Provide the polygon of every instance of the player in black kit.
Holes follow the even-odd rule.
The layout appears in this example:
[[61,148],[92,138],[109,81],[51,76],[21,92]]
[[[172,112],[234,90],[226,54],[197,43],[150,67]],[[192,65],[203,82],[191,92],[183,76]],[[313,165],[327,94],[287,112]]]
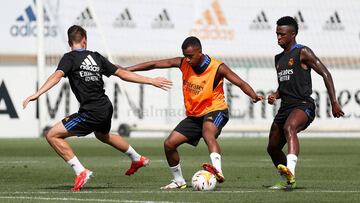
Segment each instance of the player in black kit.
[[87,169],[82,165],[65,139],[72,136],[85,136],[93,131],[97,139],[112,146],[118,150],[128,155],[132,159],[131,167],[126,171],[125,175],[131,175],[136,172],[138,168],[145,166],[151,161],[146,157],[139,154],[120,136],[110,132],[113,107],[109,99],[105,93],[102,75],[109,77],[114,75],[125,81],[152,85],[165,90],[169,89],[171,85],[171,81],[161,77],[155,78],[150,78],[139,75],[126,70],[118,65],[114,65],[99,53],[86,50],[87,44],[87,37],[85,29],[77,25],[73,25],[68,30],[68,41],[71,51],[65,54],[60,61],[56,71],[52,74],[36,93],[28,97],[23,103],[23,108],[25,108],[29,102],[34,100],[57,84],[63,77],[68,77],[70,84],[72,90],[80,104],[79,111],[65,118],[60,122],[56,123],[49,131],[46,136],[47,141],[52,147],[74,170],[76,175],[74,187],[70,190],[76,191],[82,188],[91,176],[93,172]]
[[[335,118],[345,115],[344,114],[336,98],[334,85],[331,74],[328,70],[310,48],[296,43],[296,36],[298,32],[298,25],[294,18],[286,16],[281,18],[277,22],[276,32],[279,46],[283,48],[283,52],[275,56],[275,67],[277,72],[278,84],[278,90],[268,96],[268,103],[273,104],[277,99],[281,99],[281,105],[279,111],[275,117],[270,130],[269,139],[267,150],[274,164],[283,180],[270,187],[270,189],[292,189],[296,187],[295,174],[295,168],[299,151],[299,143],[297,133],[307,128],[313,120],[315,116],[315,106],[314,101],[311,97],[312,91],[311,68],[323,78],[332,106],[332,113]],[[285,155],[282,149],[287,142],[289,154]]]

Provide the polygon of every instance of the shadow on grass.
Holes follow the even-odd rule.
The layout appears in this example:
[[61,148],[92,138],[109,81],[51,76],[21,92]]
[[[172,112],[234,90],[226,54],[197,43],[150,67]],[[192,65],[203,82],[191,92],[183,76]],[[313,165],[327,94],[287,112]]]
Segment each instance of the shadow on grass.
[[296,188],[292,188],[280,189],[269,189],[272,185],[262,185],[262,187],[270,190],[273,191],[284,191],[289,192],[299,190],[305,190],[308,188],[304,187],[300,187],[296,186]]

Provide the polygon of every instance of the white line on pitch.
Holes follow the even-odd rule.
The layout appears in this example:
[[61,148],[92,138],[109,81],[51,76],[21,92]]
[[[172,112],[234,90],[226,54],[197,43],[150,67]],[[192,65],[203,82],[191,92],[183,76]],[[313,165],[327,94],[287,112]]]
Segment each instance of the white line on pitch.
[[[0,194],[7,194],[11,195],[20,194],[78,194],[82,193],[87,194],[120,194],[135,193],[133,192],[145,194],[150,193],[154,194],[155,193],[159,194],[164,193],[198,193],[197,191],[185,190],[160,191],[151,191],[143,190],[141,191],[79,191],[75,193],[70,191],[34,191],[24,192],[20,191],[8,192],[0,192]],[[350,191],[342,190],[293,190],[290,192],[301,193],[360,193],[360,191],[354,190],[348,190]],[[206,193],[225,193],[223,194],[232,193],[270,193],[280,191],[278,190],[240,190],[236,191],[210,191]]]
[[0,161],[0,164],[25,164],[40,163],[45,163],[45,161],[39,161],[23,160],[17,160],[15,161]]
[[99,202],[109,202],[128,203],[170,203],[167,201],[143,201],[125,200],[106,199],[89,199],[83,198],[85,199],[77,198],[54,198],[40,197],[22,196],[0,196],[0,199],[16,199],[35,200],[54,201],[80,201]]

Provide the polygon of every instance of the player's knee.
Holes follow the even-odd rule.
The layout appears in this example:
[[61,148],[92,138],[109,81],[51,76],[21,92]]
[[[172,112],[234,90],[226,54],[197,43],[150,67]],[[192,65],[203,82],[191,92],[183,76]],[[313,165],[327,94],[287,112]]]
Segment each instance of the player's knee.
[[164,148],[166,151],[173,150],[177,147],[169,140],[167,138],[164,142]]
[[295,126],[292,124],[286,124],[285,126],[284,124],[283,130],[286,136],[290,136],[294,133],[296,133],[296,126]]
[[267,147],[267,151],[269,155],[273,154],[274,152],[275,150],[276,152],[276,147],[271,145],[268,145]]
[[271,155],[278,152],[282,150],[282,149],[278,144],[269,142],[267,147],[267,151],[269,155]]
[[54,129],[52,128],[50,128],[44,135],[44,136],[48,142],[49,142],[56,138],[56,134]]
[[94,133],[97,139],[104,143],[108,143],[109,141],[109,134],[105,134],[96,132]]

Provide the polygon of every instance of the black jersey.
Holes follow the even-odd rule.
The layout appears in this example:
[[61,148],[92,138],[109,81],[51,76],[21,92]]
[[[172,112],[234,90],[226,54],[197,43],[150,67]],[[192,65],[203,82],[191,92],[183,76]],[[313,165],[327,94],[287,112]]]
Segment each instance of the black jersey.
[[299,44],[295,44],[287,54],[283,52],[275,56],[275,66],[276,68],[279,87],[278,88],[281,100],[281,105],[288,105],[296,103],[305,103],[307,102],[314,103],[314,101],[311,97],[312,92],[311,69],[306,70],[301,67],[300,56],[301,49],[305,46]]
[[96,52],[89,51],[84,49],[79,50],[74,50],[65,54],[60,61],[57,70],[63,71],[65,75],[64,77],[68,77],[71,88],[76,97],[80,104],[80,110],[84,110],[92,112],[100,112],[104,109],[108,109],[108,107],[112,105],[110,101],[105,93],[104,86],[104,82],[102,78],[102,74],[108,77],[115,73],[117,69],[115,65],[110,62],[104,57],[100,54]]

